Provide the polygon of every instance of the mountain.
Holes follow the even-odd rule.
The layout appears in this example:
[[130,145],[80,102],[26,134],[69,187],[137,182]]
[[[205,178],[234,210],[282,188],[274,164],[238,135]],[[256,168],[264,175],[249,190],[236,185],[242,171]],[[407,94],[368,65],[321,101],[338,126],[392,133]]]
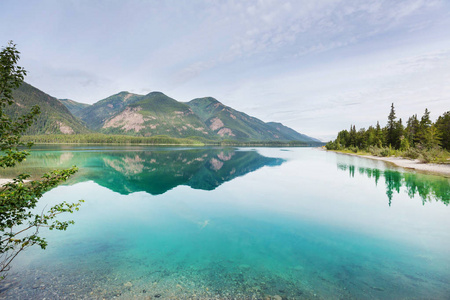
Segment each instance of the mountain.
[[32,126],[27,130],[26,134],[73,134],[86,133],[90,132],[79,120],[74,117],[66,107],[57,99],[49,95],[26,83],[23,83],[19,88],[13,91],[14,104],[10,105],[5,108],[5,113],[12,118],[17,118],[24,114],[29,112],[32,106],[37,105],[40,107],[41,112],[37,117]]
[[127,92],[121,92],[90,105],[82,106],[82,104],[71,100],[62,100],[63,104],[77,117],[87,124],[91,130],[108,134],[120,134],[140,136],[146,136],[165,135],[173,137],[199,137],[211,140],[259,141],[297,141],[309,144],[321,143],[321,141],[298,132],[280,123],[270,122],[268,123],[227,106],[212,97],[196,98],[186,103],[180,102],[160,92],[153,92],[146,95],[140,95]]
[[299,133],[294,130],[279,123],[272,122],[266,123],[256,118],[235,110],[223,104],[217,100],[211,97],[197,98],[192,100],[187,103],[192,109],[211,130],[221,137],[236,140],[274,141],[300,141],[310,143],[316,143],[321,141]]
[[213,135],[188,105],[177,101],[160,92],[152,92],[138,99],[124,108],[121,112],[116,114],[102,123],[101,132],[108,133],[131,134],[135,134],[143,136],[166,135],[173,137],[187,137],[191,136],[210,137]]
[[277,131],[278,132],[289,140],[296,140],[303,141],[311,143],[323,143],[319,140],[300,133],[288,127],[283,125],[282,123],[273,122],[269,122],[265,124]]
[[99,101],[92,105],[76,112],[73,114],[78,117],[86,123],[90,129],[97,131],[101,129],[104,124],[108,119],[121,112],[125,109],[127,105],[131,104],[139,100],[142,96],[123,91],[119,93]]
[[77,102],[73,100],[67,99],[57,99],[66,106],[72,115],[76,115],[78,112],[87,107],[91,106],[92,105],[88,104]]

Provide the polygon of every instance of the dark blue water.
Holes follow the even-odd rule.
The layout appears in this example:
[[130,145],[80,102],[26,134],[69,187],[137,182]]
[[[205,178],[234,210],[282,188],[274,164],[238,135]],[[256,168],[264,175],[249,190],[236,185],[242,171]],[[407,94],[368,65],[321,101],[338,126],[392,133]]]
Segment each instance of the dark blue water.
[[67,149],[43,149],[34,153],[22,168],[31,171],[77,164],[81,170],[70,182],[47,193],[41,202],[41,207],[64,201],[86,200],[81,210],[70,216],[77,223],[64,232],[42,232],[49,240],[48,250],[30,249],[17,258],[0,296],[5,299],[102,298],[142,299],[169,298],[280,299],[448,299],[450,294],[450,210],[448,206],[450,189],[449,178],[413,173],[387,166],[382,162],[321,151],[309,148],[280,148],[234,149],[208,148],[197,149],[159,148],[78,147]]

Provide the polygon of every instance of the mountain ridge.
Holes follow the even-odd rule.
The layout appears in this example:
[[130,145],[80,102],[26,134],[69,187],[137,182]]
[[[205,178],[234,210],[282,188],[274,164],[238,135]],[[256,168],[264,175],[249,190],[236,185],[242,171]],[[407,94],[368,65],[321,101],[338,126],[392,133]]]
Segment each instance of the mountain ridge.
[[35,120],[25,133],[30,135],[37,134],[76,134],[89,133],[90,131],[79,119],[75,118],[66,106],[59,100],[34,87],[27,83],[23,82],[19,87],[13,91],[14,104],[5,107],[5,113],[13,119],[17,119],[22,115],[29,112],[32,106],[39,105],[41,113],[37,115]]
[[172,98],[159,91],[154,91],[145,95],[141,95],[123,91],[100,100],[91,105],[68,99],[57,99],[39,90],[25,82],[21,87],[14,92],[16,103],[13,108],[9,108],[11,115],[20,115],[19,111],[24,112],[36,104],[40,105],[42,112],[33,128],[29,130],[26,134],[74,134],[95,132],[146,137],[164,135],[177,138],[197,138],[215,141],[227,140],[239,142],[249,142],[264,141],[276,142],[297,141],[312,144],[322,143],[319,140],[300,133],[278,122],[266,122],[242,112],[236,110],[211,97],[196,98],[184,103]]

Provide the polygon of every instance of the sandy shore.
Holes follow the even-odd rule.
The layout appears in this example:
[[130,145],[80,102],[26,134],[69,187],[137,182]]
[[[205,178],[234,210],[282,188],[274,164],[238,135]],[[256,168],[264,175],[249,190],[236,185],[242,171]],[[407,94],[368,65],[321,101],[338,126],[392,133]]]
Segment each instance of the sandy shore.
[[[0,186],[1,186],[11,181],[12,181],[12,179],[8,179],[0,178]],[[28,182],[31,180],[24,180],[24,182]]]
[[356,156],[361,157],[382,161],[393,164],[393,165],[407,169],[410,169],[422,172],[430,173],[446,177],[450,177],[450,164],[443,164],[423,163],[418,160],[414,160],[400,157],[381,157],[369,155],[361,155],[350,153],[344,153],[336,151],[331,151],[339,154]]
[[10,181],[10,179],[1,179],[0,177],[0,186],[1,186],[6,183]]

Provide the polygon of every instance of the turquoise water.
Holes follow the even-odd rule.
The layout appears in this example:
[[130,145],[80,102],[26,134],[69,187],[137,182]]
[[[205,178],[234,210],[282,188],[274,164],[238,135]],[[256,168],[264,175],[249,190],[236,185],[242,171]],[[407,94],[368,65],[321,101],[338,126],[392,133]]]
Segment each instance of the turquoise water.
[[332,299],[448,299],[450,294],[450,208],[450,182],[448,178],[414,173],[391,167],[381,162],[305,148],[195,148],[177,148],[69,146],[54,148],[40,148],[22,165],[22,171],[38,174],[49,169],[77,164],[81,170],[68,184],[54,189],[46,194],[40,204],[41,208],[62,201],[86,200],[81,210],[70,216],[77,223],[64,232],[42,232],[49,240],[48,250],[30,249],[18,256],[8,279],[0,285],[0,299],[53,299],[57,298],[84,299],[119,298],[123,299],[174,298],[268,299]]

